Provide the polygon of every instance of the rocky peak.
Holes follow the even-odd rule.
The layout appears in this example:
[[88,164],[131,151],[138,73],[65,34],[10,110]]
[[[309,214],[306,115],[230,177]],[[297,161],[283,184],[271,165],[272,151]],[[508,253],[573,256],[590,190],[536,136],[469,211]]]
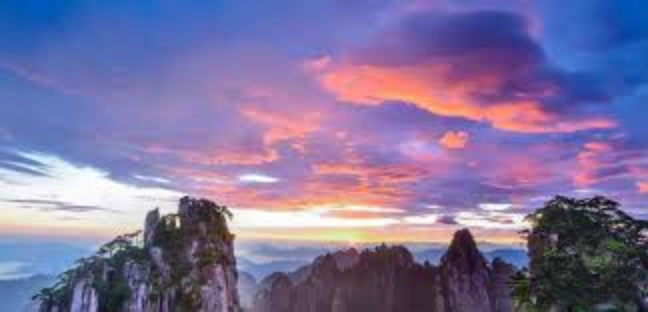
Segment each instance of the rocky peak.
[[379,312],[398,311],[422,312],[434,311],[435,292],[433,271],[431,267],[416,264],[412,255],[405,247],[381,245],[373,249],[366,249],[360,253],[354,248],[320,256],[310,265],[300,269],[297,274],[293,273],[289,279],[285,274],[272,275],[264,280],[262,288],[257,294],[253,311],[320,312],[332,312],[371,311]]
[[289,273],[288,275],[293,282],[297,284],[302,282],[312,275],[314,269],[318,269],[320,271],[327,270],[344,271],[356,265],[360,258],[360,253],[354,248],[343,250],[341,250],[323,255],[319,256],[311,263],[303,266],[293,272]]
[[252,311],[261,312],[288,312],[292,311],[293,297],[292,299],[293,289],[293,283],[286,273],[277,272],[270,275],[263,280],[259,286],[255,296],[253,298]]
[[334,260],[339,270],[346,270],[356,265],[359,259],[359,252],[354,248],[349,248],[351,249],[341,250],[336,252],[332,254]]
[[145,246],[150,246],[153,241],[154,234],[161,217],[160,212],[158,208],[155,209],[148,212],[145,220],[144,231],[144,242]]
[[398,267],[412,267],[415,263],[414,258],[410,251],[404,246],[388,246],[383,244],[372,250],[364,250],[360,256],[359,265],[382,266],[391,267],[389,266]]
[[88,312],[107,311],[152,312],[188,311],[213,312],[236,312],[241,311],[237,289],[237,275],[233,244],[234,236],[228,231],[227,220],[230,214],[226,207],[220,206],[209,200],[185,197],[180,200],[178,213],[162,216],[156,208],[147,214],[144,229],[143,246],[137,233],[120,236],[100,249],[94,256],[80,261],[81,265],[67,273],[57,286],[41,291],[41,312],[55,311]]
[[442,257],[441,264],[441,281],[443,285],[443,298],[446,307],[451,307],[448,311],[465,312],[488,312],[492,311],[493,304],[490,291],[491,285],[490,269],[485,259],[479,250],[475,241],[470,231],[465,228],[456,232],[448,249],[446,254]]
[[484,270],[487,266],[487,262],[486,260],[479,250],[475,241],[471,233],[468,229],[461,229],[455,233],[447,251],[445,255],[443,256],[441,261],[442,265],[450,265],[464,269],[469,273],[473,273],[477,271]]

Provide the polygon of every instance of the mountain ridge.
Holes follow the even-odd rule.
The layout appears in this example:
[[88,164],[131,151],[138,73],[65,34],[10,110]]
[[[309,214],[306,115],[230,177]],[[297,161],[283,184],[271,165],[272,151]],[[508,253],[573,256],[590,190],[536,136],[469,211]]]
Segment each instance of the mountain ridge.
[[[457,231],[439,267],[426,262],[418,263],[411,252],[404,246],[388,246],[384,244],[372,249],[365,249],[361,252],[351,249],[329,253],[316,258],[312,263],[292,272],[286,273],[277,272],[261,281],[252,305],[252,312],[293,312],[300,311],[319,312],[332,311],[336,312],[355,311],[478,311],[496,312],[512,311],[512,301],[507,282],[517,269],[499,258],[489,263],[479,251],[472,235],[467,229]],[[342,259],[347,260],[344,266],[340,265]]]
[[419,263],[412,252],[404,246],[383,244],[371,249],[358,250],[353,248],[329,252],[315,258],[311,263],[292,272],[276,272],[257,283],[254,277],[244,272],[238,273],[233,245],[234,237],[227,227],[228,209],[208,200],[185,197],[180,200],[177,213],[164,216],[156,209],[147,214],[143,232],[120,236],[100,248],[96,255],[79,260],[77,267],[64,273],[56,286],[42,290],[37,297],[40,301],[40,312],[102,312],[106,311],[155,312],[187,311],[210,312],[345,312],[360,311],[393,312],[397,311],[424,312],[446,311],[455,312],[474,312],[477,306],[484,312],[512,312],[510,293],[506,282],[517,269],[501,260],[489,262],[479,250],[470,230],[464,229],[456,232],[438,267],[426,261]]

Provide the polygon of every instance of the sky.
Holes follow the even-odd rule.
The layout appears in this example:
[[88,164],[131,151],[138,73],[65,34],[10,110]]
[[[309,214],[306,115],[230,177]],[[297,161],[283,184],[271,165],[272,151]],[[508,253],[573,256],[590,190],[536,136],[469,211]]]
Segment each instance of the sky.
[[446,242],[458,228],[469,227],[481,241],[513,244],[520,241],[518,231],[525,227],[524,216],[557,194],[576,197],[604,195],[621,202],[625,211],[640,219],[648,216],[648,76],[648,4],[641,0],[611,1],[345,0],[269,1],[125,0],[101,1],[65,0],[14,0],[0,2],[0,237],[58,238],[76,240],[110,236],[140,228],[146,212],[155,207],[171,213],[183,194],[209,198],[234,210],[232,225],[240,240],[283,240],[351,242]]

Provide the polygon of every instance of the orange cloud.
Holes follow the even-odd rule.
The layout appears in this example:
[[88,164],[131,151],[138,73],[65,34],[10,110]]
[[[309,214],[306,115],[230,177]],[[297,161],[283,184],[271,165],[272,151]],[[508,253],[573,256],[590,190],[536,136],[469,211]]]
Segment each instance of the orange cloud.
[[[361,105],[380,105],[385,102],[392,101],[406,102],[440,116],[459,117],[491,124],[495,128],[511,131],[529,133],[572,132],[589,129],[603,129],[615,127],[615,122],[606,118],[589,118],[564,120],[559,116],[544,109],[540,103],[530,99],[515,101],[502,101],[485,105],[476,102],[472,94],[480,94],[487,90],[501,89],[506,82],[494,75],[485,75],[449,82],[448,78],[452,69],[450,65],[432,63],[409,66],[388,67],[350,64],[334,64],[329,60],[325,62],[320,62],[316,68],[309,67],[324,88],[333,93],[339,101]],[[547,86],[545,92],[549,94],[553,92],[550,86]]]
[[300,112],[298,116],[294,114],[287,113],[283,113],[251,107],[242,108],[242,114],[252,121],[267,127],[267,129],[263,136],[264,143],[267,148],[271,148],[275,145],[282,142],[290,141],[293,148],[298,151],[305,152],[304,141],[309,134],[318,131],[321,115],[319,112]]
[[[412,198],[413,194],[411,190],[404,186],[414,183],[434,173],[430,170],[415,164],[389,164],[347,163],[330,163],[313,164],[313,178],[306,182],[304,186],[304,193],[312,197],[308,199],[310,203],[317,203],[321,205],[341,203],[348,203],[360,205],[383,206],[397,205]],[[351,177],[351,182],[342,186],[333,180],[326,179],[334,176]]]
[[643,194],[648,194],[648,182],[638,182],[637,185],[638,191]]
[[469,134],[464,131],[447,131],[439,140],[439,144],[449,149],[463,149],[467,144],[469,140]]
[[612,151],[612,147],[610,144],[602,142],[588,142],[584,144],[584,146],[585,150],[594,153],[601,153],[608,152]]
[[[509,151],[503,152],[495,147],[486,149],[482,152],[494,155],[506,155],[501,157],[496,157],[493,162],[481,163],[474,169],[484,173],[489,185],[508,189],[536,187],[546,184],[553,184],[555,178],[559,177],[554,166],[546,166],[544,160],[529,156],[536,154],[536,150],[543,150],[536,148],[524,153],[516,153],[516,151]],[[521,193],[510,198],[513,201],[524,200],[527,196]]]

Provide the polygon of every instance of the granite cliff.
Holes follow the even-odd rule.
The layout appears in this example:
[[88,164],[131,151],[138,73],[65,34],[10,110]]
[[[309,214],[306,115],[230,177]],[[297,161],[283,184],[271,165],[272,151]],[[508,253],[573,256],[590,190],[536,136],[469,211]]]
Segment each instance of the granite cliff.
[[365,250],[359,253],[353,249],[319,257],[311,264],[292,273],[275,273],[262,281],[254,298],[253,312],[344,312],[359,311],[390,312],[402,311],[497,312],[513,311],[508,281],[515,272],[516,268],[497,258],[492,263],[488,263],[479,251],[473,238],[468,230],[461,230],[456,233],[450,247],[437,268],[427,263],[420,264],[414,261],[412,254],[405,248],[400,246],[389,247],[382,245],[372,250]]
[[185,197],[180,200],[178,213],[162,216],[156,208],[147,215],[143,234],[137,233],[121,236],[104,246],[93,256],[79,261],[78,266],[62,274],[57,284],[50,288],[43,289],[36,298],[40,301],[40,312],[91,312],[114,311],[143,312],[170,312],[183,311],[236,312],[241,311],[237,289],[238,276],[233,245],[234,237],[227,228],[228,209],[208,200]]

